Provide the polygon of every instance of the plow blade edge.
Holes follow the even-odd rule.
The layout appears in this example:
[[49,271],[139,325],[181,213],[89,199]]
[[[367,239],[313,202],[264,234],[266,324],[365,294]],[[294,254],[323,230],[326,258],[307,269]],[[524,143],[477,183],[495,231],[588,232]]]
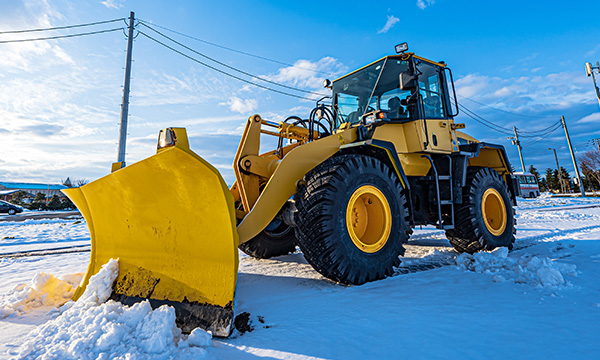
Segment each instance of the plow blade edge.
[[186,333],[197,327],[212,331],[215,336],[229,336],[231,329],[238,265],[238,239],[235,220],[233,198],[218,171],[188,148],[184,129],[177,129],[180,140],[176,145],[159,150],[156,155],[112,173],[82,187],[65,190],[66,195],[75,203],[85,217],[90,231],[92,244],[90,262],[85,277],[74,296],[75,301],[82,294],[90,278],[111,258],[118,258],[120,267],[111,298],[129,304],[148,299],[154,308],[166,304],[175,307],[178,326]]

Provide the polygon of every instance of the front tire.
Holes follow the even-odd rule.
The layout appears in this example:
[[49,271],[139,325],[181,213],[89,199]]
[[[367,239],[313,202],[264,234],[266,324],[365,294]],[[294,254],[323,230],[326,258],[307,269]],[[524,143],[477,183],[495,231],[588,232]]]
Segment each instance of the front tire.
[[344,155],[331,158],[315,168],[304,177],[306,184],[299,191],[296,197],[296,204],[298,211],[296,234],[299,246],[308,262],[322,275],[337,282],[357,285],[384,278],[393,274],[393,268],[400,264],[399,256],[405,254],[402,244],[407,241],[410,230],[408,219],[408,208],[402,185],[394,172],[382,162],[376,158],[360,155]]
[[512,250],[516,231],[514,213],[507,186],[495,169],[474,167],[468,169],[466,185],[463,189],[463,203],[455,207],[455,215],[456,223],[454,229],[445,231],[451,245],[459,252],[474,253],[481,250],[492,250],[497,247],[505,246]]
[[14,209],[9,209],[8,212],[9,215],[14,215],[16,214],[16,210]]

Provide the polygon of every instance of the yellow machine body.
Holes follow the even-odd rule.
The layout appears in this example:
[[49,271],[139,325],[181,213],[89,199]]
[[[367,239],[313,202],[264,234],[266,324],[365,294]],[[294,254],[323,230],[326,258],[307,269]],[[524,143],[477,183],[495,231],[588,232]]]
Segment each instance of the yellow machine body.
[[[119,275],[113,287],[112,298],[128,304],[148,299],[153,307],[167,304],[175,307],[178,325],[187,332],[199,327],[212,331],[215,336],[228,336],[231,331],[238,266],[238,246],[257,237],[275,220],[279,221],[288,200],[296,194],[307,173],[341,151],[351,154],[360,147],[385,154],[387,163],[394,169],[404,189],[408,189],[407,176],[425,176],[431,172],[433,162],[429,155],[444,156],[459,153],[459,143],[480,143],[475,139],[458,131],[465,124],[455,124],[453,119],[418,119],[402,122],[380,123],[366,139],[358,123],[345,122],[322,132],[284,122],[272,123],[254,114],[247,121],[233,164],[236,181],[229,189],[217,170],[190,149],[185,129],[171,127],[160,131],[157,154],[126,167],[121,163],[113,164],[112,173],[82,187],[63,191],[75,203],[87,221],[92,241],[90,262],[84,279],[75,294],[75,300],[81,296],[91,278],[110,258],[118,258],[120,265]],[[353,242],[374,254],[386,244],[392,218],[384,216],[389,206],[378,191],[367,187],[357,194],[347,220],[357,225]],[[510,167],[500,150],[479,144],[478,153],[468,158],[468,165],[494,168],[500,175],[510,174]],[[259,155],[261,133],[279,137],[278,149]],[[354,212],[362,216],[369,215],[388,232],[368,228],[368,224],[354,216]],[[380,204],[370,213],[359,205],[366,200]]]

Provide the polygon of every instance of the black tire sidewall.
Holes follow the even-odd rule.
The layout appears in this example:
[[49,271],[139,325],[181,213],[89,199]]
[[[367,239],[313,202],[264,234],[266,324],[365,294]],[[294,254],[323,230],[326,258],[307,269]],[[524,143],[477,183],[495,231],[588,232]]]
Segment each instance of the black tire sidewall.
[[[399,256],[404,254],[403,244],[408,238],[408,210],[403,189],[395,173],[378,159],[363,154],[339,155],[330,159],[305,176],[306,184],[298,195],[299,225],[296,229],[298,244],[308,262],[323,275],[337,282],[359,285],[371,281],[382,279],[393,274],[393,268],[400,263]],[[365,252],[355,245],[348,232],[346,224],[346,216],[349,200],[356,190],[365,185],[376,187],[385,197],[390,208],[392,222],[389,237],[381,249],[372,253]]]
[[[486,247],[490,249],[503,246],[511,246],[513,239],[514,228],[512,203],[507,190],[505,183],[500,179],[498,174],[494,172],[491,173],[496,176],[483,176],[474,193],[475,197],[475,202],[474,202],[477,226],[483,233],[487,245]],[[498,236],[494,235],[488,230],[483,217],[482,206],[483,194],[490,188],[495,189],[500,195],[505,207],[506,225],[504,231]]]

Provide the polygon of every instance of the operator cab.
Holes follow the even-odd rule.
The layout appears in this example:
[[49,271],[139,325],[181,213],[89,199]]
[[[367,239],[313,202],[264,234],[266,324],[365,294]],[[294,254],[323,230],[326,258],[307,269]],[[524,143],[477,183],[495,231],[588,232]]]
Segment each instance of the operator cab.
[[[353,125],[361,123],[368,124],[375,122],[403,122],[421,119],[449,119],[456,115],[451,106],[448,88],[449,84],[447,74],[449,70],[444,63],[437,63],[417,56],[412,53],[404,53],[397,55],[387,56],[332,82],[332,89],[335,125],[335,129],[345,122]],[[453,83],[450,75],[450,82],[454,91]]]

